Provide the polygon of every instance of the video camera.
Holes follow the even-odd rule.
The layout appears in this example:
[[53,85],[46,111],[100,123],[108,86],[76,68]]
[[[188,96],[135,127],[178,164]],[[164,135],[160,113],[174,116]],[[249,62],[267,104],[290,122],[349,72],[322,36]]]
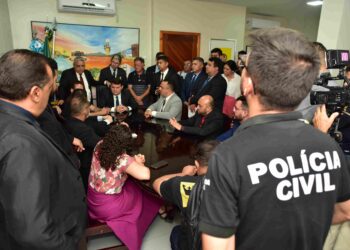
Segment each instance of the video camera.
[[[344,75],[344,67],[350,64],[349,57],[349,50],[328,50],[326,53],[327,69],[339,69],[339,74],[335,77],[331,77],[330,72],[322,73],[318,79],[316,80],[315,85],[322,86],[324,90],[316,91],[311,91],[310,98],[312,105],[322,104],[326,104],[326,108],[328,113],[348,111],[348,107],[350,106],[350,91],[349,80]],[[349,83],[344,86],[344,82]]]
[[338,130],[339,126],[340,118],[343,114],[344,115],[350,116],[350,84],[349,79],[346,78],[344,74],[345,67],[350,64],[349,57],[349,50],[328,50],[326,53],[327,69],[339,69],[339,73],[336,77],[332,77],[330,72],[322,73],[315,83],[315,88],[312,88],[318,90],[312,90],[310,94],[310,101],[312,105],[325,104],[327,112],[329,115],[335,112],[339,112],[340,114],[331,128],[330,131],[331,136],[335,138],[338,142],[342,142],[343,138],[342,133]]

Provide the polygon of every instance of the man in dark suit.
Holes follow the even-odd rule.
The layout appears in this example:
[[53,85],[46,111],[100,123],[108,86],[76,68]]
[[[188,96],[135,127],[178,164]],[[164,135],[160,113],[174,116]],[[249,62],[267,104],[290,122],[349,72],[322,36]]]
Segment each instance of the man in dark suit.
[[54,83],[52,71],[48,65],[46,57],[30,51],[21,49],[9,51],[0,58],[0,87],[1,91],[0,108],[0,219],[0,249],[16,249],[20,250],[29,249],[77,249],[79,240],[83,235],[87,219],[85,196],[79,173],[71,159],[39,126],[36,119],[45,109]]
[[77,153],[81,163],[80,171],[86,191],[88,186],[88,180],[90,169],[93,151],[96,145],[101,138],[95,133],[93,129],[85,123],[85,122],[89,115],[90,109],[90,105],[86,98],[82,96],[74,96],[70,102],[71,116],[66,120],[65,124],[68,131],[71,134],[75,137],[81,140],[85,148],[86,149],[82,152]]
[[124,87],[127,88],[127,80],[126,71],[118,66],[121,64],[121,59],[120,55],[116,54],[113,54],[111,58],[111,64],[107,67],[104,68],[100,71],[99,82],[101,85],[105,85],[110,86],[111,82],[121,82]]
[[198,102],[198,109],[196,114],[192,117],[188,119],[177,122],[176,119],[172,119],[169,121],[170,125],[174,127],[177,130],[187,134],[197,135],[203,138],[208,139],[213,139],[220,135],[223,129],[224,121],[224,117],[221,112],[220,112],[214,108],[214,100],[210,95],[205,95],[200,98]]
[[153,93],[157,95],[158,96],[159,95],[158,88],[161,82],[163,81],[167,81],[173,83],[175,92],[178,96],[181,96],[181,87],[182,79],[173,68],[170,68],[169,65],[168,57],[164,55],[159,57],[157,61],[157,65],[159,69],[159,71],[156,75],[156,82],[155,89],[151,89],[151,93]]
[[156,55],[156,64],[151,66],[147,68],[146,73],[146,79],[147,85],[150,85],[151,87],[151,95],[155,96],[154,95],[154,90],[156,89],[155,84],[156,86],[156,73],[160,72],[159,71],[159,69],[157,65],[158,57],[166,55],[162,52],[158,52]]
[[187,74],[185,78],[184,83],[182,87],[182,99],[185,105],[188,105],[189,99],[193,97],[196,93],[197,90],[200,89],[207,78],[207,74],[203,71],[204,64],[204,60],[200,57],[197,57],[192,59],[192,72]]
[[226,92],[227,87],[227,83],[225,79],[221,76],[219,72],[222,67],[222,61],[218,58],[210,58],[206,66],[206,73],[208,74],[208,78],[206,80],[202,85],[197,91],[193,98],[191,98],[190,103],[190,108],[193,113],[197,105],[198,101],[202,96],[207,95],[212,96],[215,102],[215,108],[221,112],[223,107],[223,102]]
[[104,96],[99,102],[97,106],[101,108],[106,107],[111,108],[111,112],[116,112],[121,113],[126,111],[128,112],[137,110],[138,106],[136,102],[128,90],[124,90],[124,87],[121,82],[112,82],[108,90],[107,88],[105,92],[104,91]]
[[65,100],[70,94],[70,89],[71,85],[75,82],[82,82],[87,93],[88,101],[91,102],[92,100],[92,96],[91,87],[93,86],[97,86],[99,83],[95,81],[90,71],[86,70],[85,69],[85,62],[84,58],[80,57],[75,57],[73,64],[73,68],[68,69],[63,71],[61,76],[60,83],[58,91],[59,97],[60,99]]

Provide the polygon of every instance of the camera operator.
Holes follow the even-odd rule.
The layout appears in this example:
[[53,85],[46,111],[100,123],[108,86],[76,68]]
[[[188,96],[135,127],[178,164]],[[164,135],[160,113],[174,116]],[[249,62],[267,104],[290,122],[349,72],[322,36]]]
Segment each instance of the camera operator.
[[279,249],[322,249],[323,244],[331,223],[338,223],[350,219],[350,178],[344,156],[336,141],[301,120],[301,113],[292,111],[308,94],[319,71],[319,57],[310,43],[298,32],[289,29],[275,28],[276,29],[258,30],[251,34],[252,50],[247,59],[247,65],[242,73],[241,89],[248,103],[250,117],[237,130],[233,138],[220,144],[212,154],[204,184],[199,227],[202,234],[203,249]]

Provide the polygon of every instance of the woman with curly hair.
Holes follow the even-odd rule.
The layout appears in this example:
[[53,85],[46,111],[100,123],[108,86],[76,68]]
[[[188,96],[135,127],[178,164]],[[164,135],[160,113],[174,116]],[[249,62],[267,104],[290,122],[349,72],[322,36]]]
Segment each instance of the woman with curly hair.
[[128,179],[128,175],[140,180],[148,180],[150,177],[150,170],[144,164],[145,160],[143,155],[136,155],[132,157],[128,155],[132,145],[132,139],[130,129],[124,125],[116,125],[111,128],[102,141],[97,144],[95,148],[92,160],[87,197],[88,199],[88,209],[90,218],[107,224],[121,241],[131,250],[141,249],[142,239],[147,229],[157,214],[162,202],[159,199],[143,190],[136,184],[132,181]]

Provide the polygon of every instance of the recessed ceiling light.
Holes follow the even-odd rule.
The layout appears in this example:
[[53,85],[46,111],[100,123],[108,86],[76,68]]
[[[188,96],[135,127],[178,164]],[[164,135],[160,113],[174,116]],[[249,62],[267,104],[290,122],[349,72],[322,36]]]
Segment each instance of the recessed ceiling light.
[[323,1],[317,0],[319,1],[311,1],[307,2],[307,5],[314,6],[318,6],[323,4]]

